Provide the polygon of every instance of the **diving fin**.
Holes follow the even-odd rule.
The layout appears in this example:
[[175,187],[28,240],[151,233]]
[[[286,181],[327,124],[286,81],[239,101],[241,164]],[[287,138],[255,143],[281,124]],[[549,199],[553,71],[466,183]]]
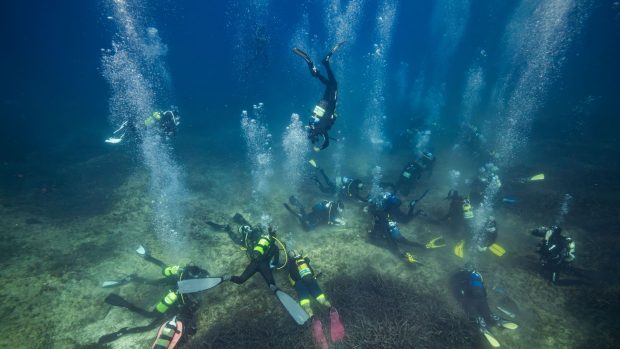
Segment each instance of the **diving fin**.
[[104,344],[109,343],[119,338],[127,333],[128,327],[123,327],[125,328],[122,328],[116,332],[112,333],[102,336],[98,339],[98,344]]
[[140,246],[136,249],[136,254],[137,252],[140,256],[144,256],[146,255],[146,251],[144,247],[142,245],[138,245]]
[[293,53],[294,53],[302,58],[309,64],[313,64],[313,63],[309,55],[300,49],[296,47],[292,49]]
[[131,303],[123,298],[117,294],[111,293],[106,297],[104,301],[108,304],[113,306],[122,307],[141,315],[145,317],[150,317],[150,318],[159,316],[158,313],[154,313],[141,308]]
[[529,177],[529,181],[540,181],[545,179],[545,177],[544,173],[539,174],[535,175],[530,178]]
[[182,294],[189,293],[193,293],[203,291],[215,287],[223,282],[223,277],[205,277],[207,278],[181,280],[177,282],[178,289],[177,291]]
[[134,307],[134,305],[123,298],[119,295],[117,294],[111,293],[105,298],[104,302],[110,305],[120,307],[129,308]]
[[504,320],[500,320],[499,323],[500,326],[504,328],[514,330],[518,328],[519,327],[518,324],[508,321]]
[[310,317],[304,309],[300,305],[297,301],[296,301],[289,295],[283,291],[272,285],[269,286],[275,288],[274,292],[284,307],[290,315],[296,322],[298,325],[302,325],[307,322]]
[[342,41],[342,42],[337,43],[327,54],[322,61],[323,64],[327,63],[330,61],[331,57],[346,41]]
[[309,164],[315,168],[318,168],[318,166],[315,160],[314,159],[310,159],[308,162]]
[[128,283],[133,280],[134,276],[132,275],[130,275],[120,280],[114,280],[104,281],[101,286],[103,288],[107,288],[111,287],[124,285]]
[[491,346],[496,348],[500,347],[500,344],[498,340],[485,328],[482,328],[481,326],[480,330],[481,332],[489,343],[490,343]]
[[445,247],[446,246],[445,241],[442,236],[439,236],[429,241],[425,246],[428,249],[432,249],[436,248]]
[[541,181],[545,179],[545,177],[544,173],[540,173],[531,177],[521,178],[518,182],[525,183],[537,181]]
[[496,243],[493,243],[489,248],[490,251],[497,256],[500,257],[504,255],[506,251],[505,250],[502,246]]
[[321,320],[317,318],[316,317],[313,321],[312,326],[313,338],[315,343],[318,348],[324,349],[328,349],[329,345],[326,337],[323,330],[323,326]]
[[249,222],[244,218],[242,214],[238,213],[234,213],[236,214],[233,217],[233,221],[237,224],[242,225],[246,225],[251,226]]
[[211,221],[207,221],[206,224],[215,229],[220,230],[226,230],[227,226],[228,225],[224,225],[216,223]]
[[411,264],[418,263],[419,263],[415,257],[409,252],[405,252],[404,255],[406,261]]
[[345,330],[342,324],[340,316],[337,310],[333,306],[330,310],[330,335],[333,343],[335,343],[343,340],[345,335]]
[[459,243],[458,242],[454,248],[454,254],[459,257],[462,258],[464,257],[464,245],[465,241],[463,240],[462,239]]

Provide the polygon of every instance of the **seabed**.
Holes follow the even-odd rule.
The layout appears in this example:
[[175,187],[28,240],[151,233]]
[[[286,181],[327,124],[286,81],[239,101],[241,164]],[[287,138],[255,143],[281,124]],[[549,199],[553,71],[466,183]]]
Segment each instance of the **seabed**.
[[[1,260],[2,299],[0,314],[2,348],[99,348],[97,338],[121,328],[147,324],[149,320],[102,302],[108,293],[115,292],[142,307],[152,307],[168,290],[155,286],[128,284],[115,289],[100,288],[102,281],[136,274],[149,278],[160,278],[160,270],[137,256],[134,249],[141,243],[155,256],[171,264],[195,263],[215,275],[240,273],[248,262],[243,252],[222,232],[212,230],[205,221],[229,222],[235,212],[242,212],[252,223],[260,220],[248,210],[251,180],[244,154],[179,151],[189,195],[184,207],[187,227],[180,242],[173,244],[160,240],[150,225],[153,207],[148,190],[148,173],[121,151],[115,151],[76,163],[60,166],[52,173],[42,173],[43,164],[16,166],[4,163],[1,174],[8,186],[0,198],[0,215],[2,222]],[[459,238],[447,223],[421,217],[401,227],[404,236],[423,243],[441,234],[449,245],[445,248],[413,252],[424,265],[408,265],[387,250],[368,242],[366,233],[372,222],[359,203],[346,202],[344,227],[324,227],[306,233],[282,206],[290,194],[276,184],[272,193],[261,203],[279,229],[279,237],[305,252],[321,275],[319,281],[331,302],[338,308],[348,333],[345,341],[333,348],[487,348],[475,325],[468,320],[449,289],[449,278],[464,262],[451,252]],[[505,289],[521,308],[518,331],[492,330],[504,348],[591,348],[614,347],[620,332],[613,315],[619,311],[619,286],[554,288],[538,274],[535,247],[538,241],[528,235],[529,229],[553,220],[559,199],[568,186],[577,201],[565,229],[579,244],[579,267],[608,271],[615,276],[618,269],[605,261],[618,247],[612,235],[605,234],[613,213],[614,191],[619,189],[612,176],[597,178],[597,187],[580,187],[580,175],[590,172],[590,165],[571,160],[571,172],[557,166],[569,160],[550,161],[542,155],[521,171],[526,172],[544,162],[549,181],[519,188],[520,205],[499,207],[496,212],[500,242],[508,252],[500,258],[486,251],[478,256],[492,306],[500,296],[491,290],[495,286]],[[258,274],[241,287],[229,282],[205,293],[197,317],[198,331],[185,348],[314,348],[310,328],[295,326]],[[448,185],[449,153],[439,153],[434,175],[418,187],[431,189],[420,205],[432,218],[446,214]],[[129,349],[150,347],[156,331],[122,337],[108,347]],[[370,160],[358,154],[343,169],[369,183]],[[399,154],[386,156],[385,179],[394,178],[407,158]],[[302,184],[300,200],[308,205],[322,197],[310,180]],[[275,278],[283,289],[295,296],[282,271]],[[327,325],[327,311],[317,311]],[[564,145],[549,144],[550,153]],[[200,149],[218,149],[204,145]]]

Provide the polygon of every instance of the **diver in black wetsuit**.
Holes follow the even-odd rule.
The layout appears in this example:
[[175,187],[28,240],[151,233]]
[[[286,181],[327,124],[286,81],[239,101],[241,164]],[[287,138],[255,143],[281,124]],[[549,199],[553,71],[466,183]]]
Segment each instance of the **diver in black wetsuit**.
[[365,203],[367,200],[367,195],[362,194],[364,186],[361,180],[344,176],[336,177],[335,182],[331,181],[322,168],[317,169],[323,179],[323,183],[318,176],[310,177],[316,182],[319,187],[319,189],[322,193],[336,195],[341,199],[346,198],[354,198]]
[[400,223],[407,223],[420,214],[425,215],[424,211],[420,209],[416,210],[415,209],[416,204],[427,194],[428,190],[427,189],[419,198],[411,200],[408,205],[409,207],[406,213],[402,212],[400,209],[402,202],[398,196],[390,192],[384,192],[377,198],[368,200],[369,205],[368,208],[368,212],[374,216],[372,217],[380,217],[383,219],[390,219]]
[[[303,58],[307,63],[312,75],[320,80],[325,86],[325,90],[322,98],[313,110],[313,114],[310,119],[307,127],[308,133],[308,138],[312,141],[314,151],[319,151],[328,147],[330,139],[328,133],[336,119],[335,111],[337,99],[337,82],[330,66],[330,60],[333,53],[345,42],[341,42],[336,45],[325,57],[322,61],[327,73],[327,78],[321,74],[310,58],[308,54],[298,48],[293,48],[293,52]],[[319,148],[318,145],[320,136],[324,140]]]
[[469,317],[475,320],[481,333],[493,347],[499,347],[499,343],[489,330],[489,326],[496,326],[513,330],[518,328],[517,324],[505,320],[491,312],[487,300],[487,294],[482,277],[472,264],[467,264],[464,268],[452,276],[451,283],[454,294],[461,304],[464,310]]
[[402,246],[420,248],[424,249],[426,245],[409,240],[402,235],[400,229],[395,221],[389,219],[382,215],[375,215],[373,218],[373,228],[368,232],[371,239],[378,242],[383,241],[388,243],[388,248],[396,255],[409,263],[413,263],[417,262],[410,251],[405,250]]
[[344,208],[344,204],[339,199],[338,201],[322,200],[314,205],[311,212],[307,213],[304,207],[296,197],[292,196],[289,199],[289,203],[297,209],[297,211],[293,210],[289,205],[285,203],[283,204],[286,209],[297,217],[305,230],[308,231],[313,229],[320,225],[345,225],[345,221],[340,216]]

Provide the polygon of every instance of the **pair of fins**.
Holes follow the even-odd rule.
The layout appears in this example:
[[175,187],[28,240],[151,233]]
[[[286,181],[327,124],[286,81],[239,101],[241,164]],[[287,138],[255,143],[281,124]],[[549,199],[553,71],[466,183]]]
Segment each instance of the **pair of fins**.
[[[342,341],[345,336],[345,330],[340,318],[340,316],[336,309],[332,307],[330,310],[330,335],[332,343],[336,343]],[[322,349],[329,349],[329,344],[323,330],[323,325],[320,319],[315,318],[312,324],[312,328],[314,341],[317,346]]]
[[[293,53],[294,53],[304,59],[311,69],[313,69],[314,64],[308,54],[302,50],[296,47],[292,49]],[[331,56],[347,41],[344,41],[337,43],[328,53],[323,60],[327,63],[331,58]]]
[[[307,322],[310,317],[302,307],[289,295],[275,286],[271,288],[283,306],[298,325],[302,325]],[[199,292],[210,289],[220,284],[224,281],[222,277],[206,277],[208,278],[182,280],[177,283],[178,287],[178,292],[183,294]]]
[[[494,243],[488,247],[489,251],[490,251],[495,255],[499,257],[503,256],[506,252],[506,250],[500,245],[496,243]],[[455,245],[454,250],[454,254],[460,258],[464,258],[464,254],[465,242],[466,241],[462,240]]]
[[[497,348],[501,346],[499,342],[491,333],[486,327],[479,327],[480,331],[492,347]],[[518,328],[518,325],[515,323],[503,320],[500,320],[499,325],[504,328],[514,330]]]

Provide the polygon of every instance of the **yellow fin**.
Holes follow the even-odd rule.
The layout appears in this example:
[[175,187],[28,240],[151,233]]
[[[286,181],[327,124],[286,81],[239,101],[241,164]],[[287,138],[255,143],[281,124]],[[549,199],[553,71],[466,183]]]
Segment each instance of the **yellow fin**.
[[500,245],[496,243],[495,243],[490,246],[489,245],[489,250],[494,254],[499,257],[503,256],[505,253],[506,252],[504,248]]
[[308,162],[310,165],[316,168],[317,168],[317,164],[315,160],[314,159],[310,159]]
[[519,327],[518,324],[511,322],[507,321],[503,321],[500,323],[503,328],[514,330],[518,328]]
[[459,257],[462,258],[464,257],[464,240],[461,240],[459,243],[458,242],[454,248],[454,254]]
[[500,344],[496,338],[487,330],[483,330],[483,334],[487,340],[491,345],[492,346],[496,348],[501,346],[500,345]]
[[528,180],[533,181],[540,181],[545,179],[545,176],[542,172],[541,174],[538,174],[533,176]]

